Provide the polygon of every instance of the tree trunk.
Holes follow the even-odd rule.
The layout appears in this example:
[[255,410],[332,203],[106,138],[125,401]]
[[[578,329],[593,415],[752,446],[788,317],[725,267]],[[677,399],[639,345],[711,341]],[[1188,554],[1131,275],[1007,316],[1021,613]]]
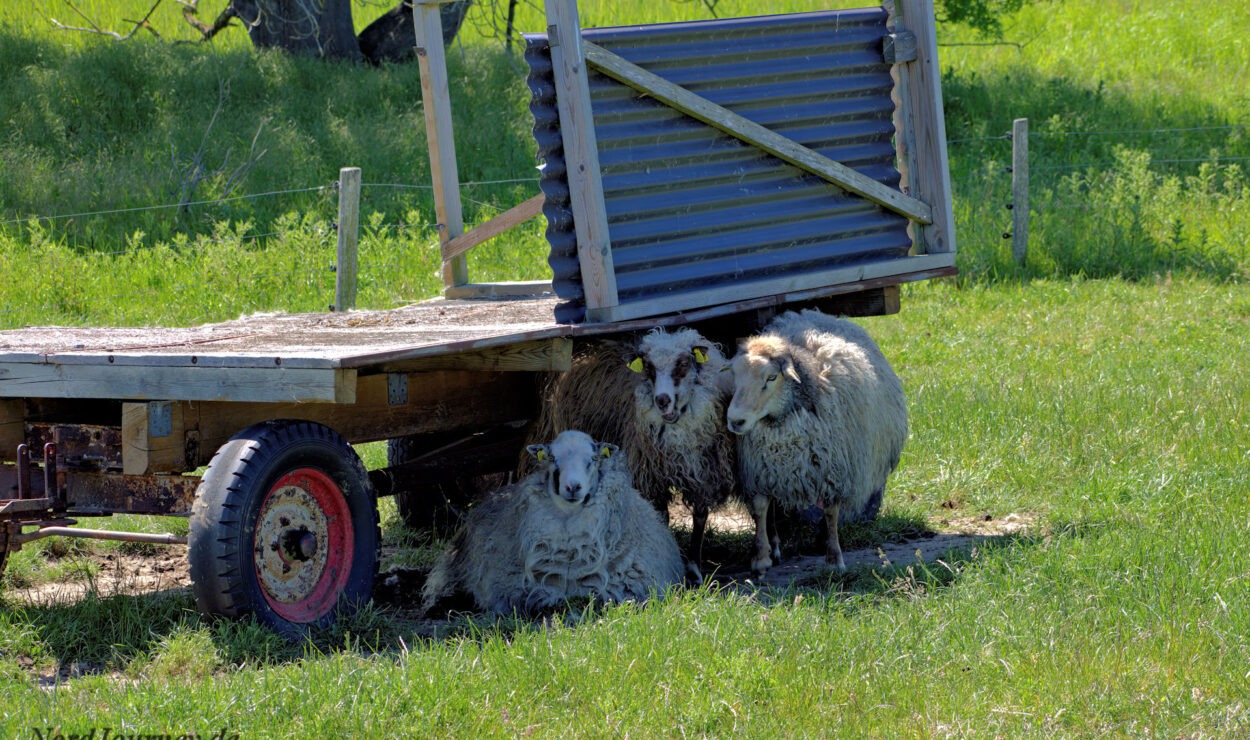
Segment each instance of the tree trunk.
[[[385,62],[405,62],[414,59],[416,41],[411,0],[404,0],[364,29],[359,36],[359,47],[365,59],[374,64]],[[453,41],[461,27],[473,0],[460,0],[439,6],[444,45]]]
[[354,31],[350,0],[232,0],[232,5],[238,18],[243,21],[255,48],[280,48],[294,54],[329,59],[361,60],[362,56]]

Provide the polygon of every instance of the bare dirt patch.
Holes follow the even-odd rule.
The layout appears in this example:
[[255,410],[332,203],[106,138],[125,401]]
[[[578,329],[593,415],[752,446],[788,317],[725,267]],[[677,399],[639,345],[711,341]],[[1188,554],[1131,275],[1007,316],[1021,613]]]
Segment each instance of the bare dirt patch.
[[150,553],[136,554],[117,552],[71,556],[89,558],[99,566],[93,575],[70,581],[48,582],[24,588],[6,589],[4,597],[14,603],[42,606],[77,602],[90,592],[102,597],[185,591],[191,586],[185,546],[172,545]]

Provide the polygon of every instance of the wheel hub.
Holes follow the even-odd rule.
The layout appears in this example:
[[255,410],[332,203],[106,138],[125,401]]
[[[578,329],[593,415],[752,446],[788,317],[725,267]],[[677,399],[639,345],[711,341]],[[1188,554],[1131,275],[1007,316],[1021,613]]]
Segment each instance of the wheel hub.
[[258,573],[266,593],[276,601],[287,604],[294,604],[308,597],[314,590],[324,571],[327,559],[328,522],[315,497],[296,482],[278,487],[271,492],[259,517],[256,535],[256,562]]

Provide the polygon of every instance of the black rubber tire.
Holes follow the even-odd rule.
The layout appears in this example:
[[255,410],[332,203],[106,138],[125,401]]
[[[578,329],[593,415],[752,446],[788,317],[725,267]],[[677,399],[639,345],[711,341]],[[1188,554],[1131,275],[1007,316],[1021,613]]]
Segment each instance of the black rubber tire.
[[213,457],[198,488],[191,513],[188,552],[193,593],[200,612],[232,618],[251,616],[281,635],[297,639],[313,627],[329,626],[338,615],[349,614],[371,598],[378,562],[379,531],[376,501],[366,470],[353,448],[335,431],[313,422],[285,420],[259,423],[232,437]]

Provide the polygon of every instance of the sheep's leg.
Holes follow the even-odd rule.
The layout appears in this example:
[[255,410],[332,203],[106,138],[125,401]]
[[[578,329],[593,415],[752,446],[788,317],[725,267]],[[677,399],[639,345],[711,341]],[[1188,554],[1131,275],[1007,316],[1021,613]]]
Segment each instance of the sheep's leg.
[[690,543],[685,556],[686,583],[691,586],[699,586],[703,584],[702,565],[702,551],[709,512],[707,506],[697,506],[692,509],[692,527]]
[[778,505],[776,499],[770,499],[770,511],[768,519],[768,535],[771,548],[771,557],[774,562],[781,562],[781,540],[777,526],[778,518]]
[[824,511],[827,528],[826,555],[826,563],[835,567],[840,571],[846,571],[846,565],[840,545],[838,533],[838,523],[840,504],[835,501],[827,504]]
[[[769,521],[769,511],[772,500],[769,496],[757,495],[752,499],[752,512],[756,527],[756,552],[751,564],[752,573],[761,578],[774,563],[770,557],[771,551],[768,533]],[[775,531],[775,523],[773,525]]]

